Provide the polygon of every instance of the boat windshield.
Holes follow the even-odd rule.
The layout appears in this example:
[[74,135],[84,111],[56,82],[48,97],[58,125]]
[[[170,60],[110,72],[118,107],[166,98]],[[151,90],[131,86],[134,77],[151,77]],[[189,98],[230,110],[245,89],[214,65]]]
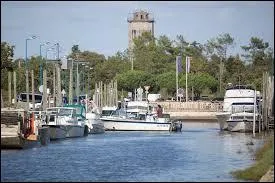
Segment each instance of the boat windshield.
[[143,110],[147,110],[147,107],[143,106],[128,106],[127,109],[128,110],[138,109]]
[[254,111],[254,106],[252,105],[233,105],[232,108],[232,113],[244,112],[253,113]]
[[70,109],[60,109],[58,115],[61,116],[70,116],[72,114],[72,110]]
[[102,116],[111,116],[114,112],[114,110],[103,110],[102,112]]

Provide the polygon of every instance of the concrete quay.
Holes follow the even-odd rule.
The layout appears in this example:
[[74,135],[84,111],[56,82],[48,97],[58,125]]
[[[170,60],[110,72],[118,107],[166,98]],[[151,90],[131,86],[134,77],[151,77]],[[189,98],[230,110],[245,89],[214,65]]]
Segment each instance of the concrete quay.
[[206,121],[217,122],[217,120],[216,116],[217,112],[195,112],[187,111],[184,111],[180,112],[166,112],[170,114],[171,119],[178,120],[191,120]]

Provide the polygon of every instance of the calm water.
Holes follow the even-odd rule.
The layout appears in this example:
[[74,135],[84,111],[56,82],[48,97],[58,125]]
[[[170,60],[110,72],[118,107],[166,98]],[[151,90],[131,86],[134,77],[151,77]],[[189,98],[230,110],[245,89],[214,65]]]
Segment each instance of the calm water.
[[[251,138],[252,134],[232,133],[220,133],[218,123],[184,123],[182,133],[156,132],[107,132],[104,134],[91,135],[81,138],[67,139],[60,141],[51,142],[48,146],[43,146],[35,148],[22,150],[1,150],[1,181],[237,181],[230,175],[230,171],[237,169],[246,167],[253,163],[252,157],[256,148],[263,143],[263,138]],[[255,145],[245,145],[252,141]]]

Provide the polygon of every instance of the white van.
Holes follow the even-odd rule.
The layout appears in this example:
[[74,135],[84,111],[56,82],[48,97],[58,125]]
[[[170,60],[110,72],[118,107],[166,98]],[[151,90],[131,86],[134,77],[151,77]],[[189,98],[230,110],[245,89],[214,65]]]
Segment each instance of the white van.
[[[29,95],[29,109],[33,109],[32,98],[32,93],[20,93],[17,97],[17,102],[27,102],[27,95]],[[42,105],[42,94],[34,94],[35,100],[35,109],[39,109]]]

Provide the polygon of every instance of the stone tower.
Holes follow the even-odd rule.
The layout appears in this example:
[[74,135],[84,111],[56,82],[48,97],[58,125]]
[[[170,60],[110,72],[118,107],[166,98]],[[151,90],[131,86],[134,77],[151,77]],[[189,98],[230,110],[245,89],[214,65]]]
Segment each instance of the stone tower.
[[128,25],[128,41],[129,39],[128,45],[128,49],[131,50],[132,50],[133,46],[133,39],[139,36],[144,32],[151,32],[153,36],[154,34],[154,20],[153,16],[149,13],[145,11],[141,10],[142,11],[137,11],[133,13],[131,13],[127,20],[129,24]]

